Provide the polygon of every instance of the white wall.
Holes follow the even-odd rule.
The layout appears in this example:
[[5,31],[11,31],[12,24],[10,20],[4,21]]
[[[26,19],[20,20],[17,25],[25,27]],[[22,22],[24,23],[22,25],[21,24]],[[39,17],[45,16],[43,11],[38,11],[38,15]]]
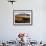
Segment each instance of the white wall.
[[[13,40],[18,36],[16,35],[20,32],[25,32],[31,34],[31,38],[34,40],[41,41],[39,40],[44,40],[42,41],[46,40],[46,1],[44,0],[17,0],[13,5],[6,0],[0,0],[0,40],[9,40],[13,39]],[[17,9],[22,10],[20,9],[24,10],[28,9],[26,10],[33,10],[33,25],[31,26],[14,26],[13,23],[13,10],[19,10]]]

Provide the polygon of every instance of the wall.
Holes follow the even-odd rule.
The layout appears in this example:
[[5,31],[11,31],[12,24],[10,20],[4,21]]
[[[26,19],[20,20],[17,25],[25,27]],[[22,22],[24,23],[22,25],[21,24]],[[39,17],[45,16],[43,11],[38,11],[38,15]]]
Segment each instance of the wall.
[[[0,0],[0,40],[12,40],[10,39],[15,40],[15,38],[16,38],[18,33],[21,32],[25,32],[31,35],[31,37],[34,41],[35,40],[39,41],[44,40],[42,41],[46,40],[46,1],[44,0],[17,0],[13,5],[9,2],[6,0]],[[14,26],[13,23],[13,10],[19,10],[17,9],[22,10],[20,9],[24,10],[28,9],[26,10],[33,10],[33,25],[31,26]]]

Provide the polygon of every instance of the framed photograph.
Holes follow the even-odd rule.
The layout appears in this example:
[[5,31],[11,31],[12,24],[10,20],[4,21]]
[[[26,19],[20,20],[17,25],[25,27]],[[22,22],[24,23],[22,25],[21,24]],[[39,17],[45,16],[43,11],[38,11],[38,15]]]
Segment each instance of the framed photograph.
[[28,24],[32,25],[32,10],[13,10],[13,24],[16,25],[30,25]]

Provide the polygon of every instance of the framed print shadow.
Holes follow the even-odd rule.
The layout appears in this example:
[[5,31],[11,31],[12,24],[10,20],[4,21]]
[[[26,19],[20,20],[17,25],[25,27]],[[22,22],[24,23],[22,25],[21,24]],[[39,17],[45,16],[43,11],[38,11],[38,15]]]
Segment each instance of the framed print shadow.
[[16,25],[32,25],[32,10],[13,10],[13,24]]

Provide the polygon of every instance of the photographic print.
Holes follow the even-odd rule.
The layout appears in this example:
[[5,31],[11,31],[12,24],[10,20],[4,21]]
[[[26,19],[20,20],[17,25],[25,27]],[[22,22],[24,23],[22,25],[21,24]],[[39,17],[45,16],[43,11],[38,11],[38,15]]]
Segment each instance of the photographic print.
[[13,10],[13,24],[23,24],[21,25],[26,24],[32,24],[32,10]]

